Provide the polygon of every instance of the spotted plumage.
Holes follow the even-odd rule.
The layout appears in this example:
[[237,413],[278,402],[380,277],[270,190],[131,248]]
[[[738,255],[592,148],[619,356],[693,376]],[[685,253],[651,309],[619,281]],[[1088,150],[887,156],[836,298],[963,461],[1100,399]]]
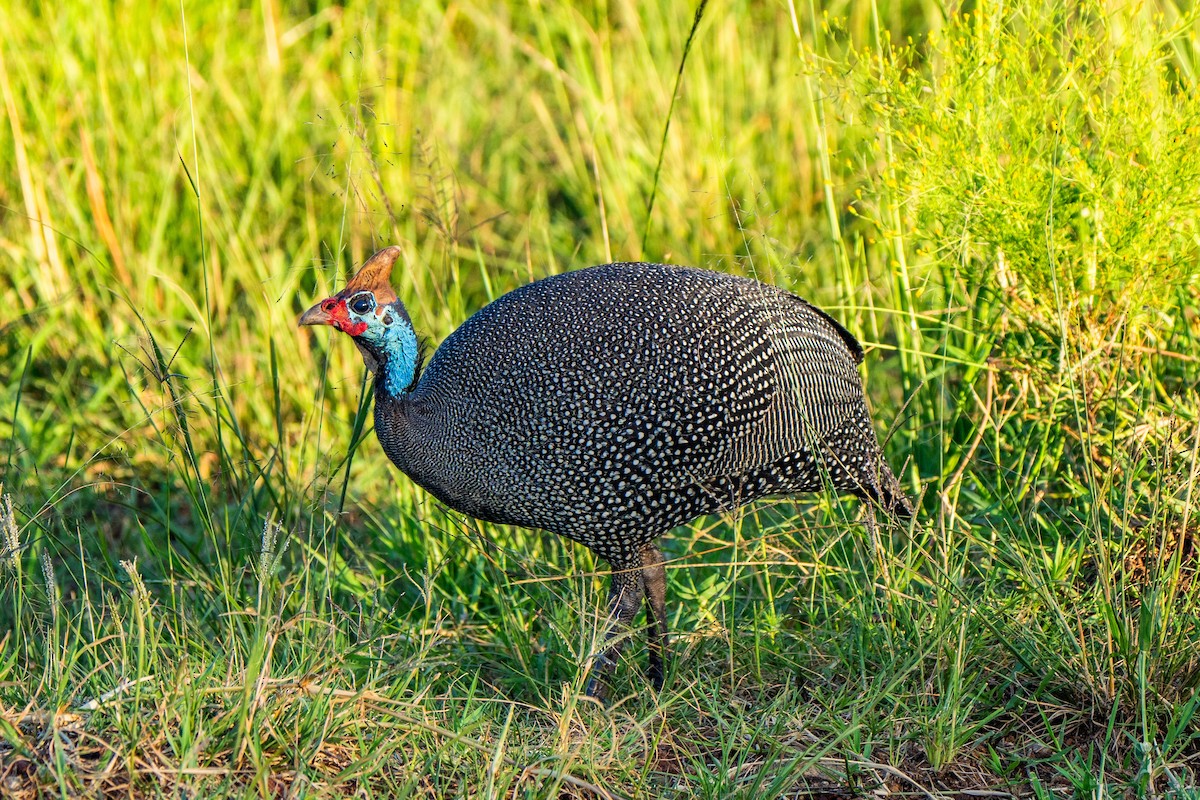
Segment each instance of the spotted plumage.
[[[878,503],[895,515],[910,516],[912,508],[882,456],[867,412],[858,367],[863,352],[851,334],[825,313],[794,295],[760,282],[693,268],[640,263],[607,264],[547,278],[510,292],[479,311],[443,342],[422,372],[413,326],[387,281],[399,250],[390,248],[375,255],[341,294],[309,310],[302,323],[325,322],[352,334],[375,378],[375,430],[386,454],[402,471],[448,506],[484,520],[552,531],[591,548],[615,569],[610,600],[619,627],[629,624],[645,596],[650,612],[651,678],[661,685],[666,647],[663,569],[655,538],[702,514],[732,510],[759,497],[834,489]],[[600,671],[612,668],[619,641],[599,659]],[[592,693],[602,694],[603,683],[592,681]]]

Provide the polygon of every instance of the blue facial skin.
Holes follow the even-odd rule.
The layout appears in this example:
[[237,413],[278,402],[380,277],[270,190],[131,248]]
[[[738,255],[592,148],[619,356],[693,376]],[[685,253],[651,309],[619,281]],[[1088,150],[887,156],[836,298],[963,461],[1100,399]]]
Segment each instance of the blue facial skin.
[[348,316],[353,322],[366,324],[366,329],[355,337],[357,342],[374,355],[380,375],[376,377],[389,395],[398,396],[407,392],[413,382],[418,356],[418,343],[415,333],[404,312],[389,305],[377,306],[373,294],[369,292],[359,292],[346,300]]

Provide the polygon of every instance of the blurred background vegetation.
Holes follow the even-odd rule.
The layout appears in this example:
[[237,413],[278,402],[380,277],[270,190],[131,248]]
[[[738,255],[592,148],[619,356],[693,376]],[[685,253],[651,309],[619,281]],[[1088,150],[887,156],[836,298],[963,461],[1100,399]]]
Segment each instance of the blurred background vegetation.
[[[0,34],[0,464],[0,792],[226,795],[760,797],[792,792],[1002,790],[1015,794],[1182,793],[1195,784],[1200,756],[1200,600],[1198,587],[1200,114],[1197,11],[1168,0],[980,3],[880,0],[680,3],[302,3],[7,3]],[[611,260],[664,260],[755,276],[806,296],[845,323],[869,349],[863,376],[890,460],[923,509],[915,527],[870,542],[856,503],[816,497],[762,504],[741,517],[700,521],[666,542],[677,658],[671,687],[657,698],[642,691],[636,653],[622,671],[624,701],[606,711],[579,704],[578,668],[601,630],[602,563],[552,536],[479,524],[443,510],[391,469],[371,436],[360,358],[343,339],[296,331],[295,320],[379,245],[405,248],[394,281],[418,328],[436,343],[492,297],[544,275]]]

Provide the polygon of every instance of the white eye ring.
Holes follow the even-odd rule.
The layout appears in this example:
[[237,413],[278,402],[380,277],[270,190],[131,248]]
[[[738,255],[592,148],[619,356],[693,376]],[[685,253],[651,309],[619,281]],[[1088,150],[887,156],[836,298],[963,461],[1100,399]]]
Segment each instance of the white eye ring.
[[350,303],[351,310],[358,314],[364,314],[369,312],[374,306],[373,297],[368,293],[362,293],[353,297]]

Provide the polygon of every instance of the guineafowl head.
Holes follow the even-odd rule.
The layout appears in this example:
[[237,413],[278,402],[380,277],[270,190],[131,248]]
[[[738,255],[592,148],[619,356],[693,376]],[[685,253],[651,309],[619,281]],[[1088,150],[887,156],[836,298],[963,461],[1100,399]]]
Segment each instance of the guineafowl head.
[[419,346],[409,315],[392,288],[390,281],[391,269],[402,251],[394,246],[377,251],[357,272],[342,291],[318,303],[303,314],[299,321],[299,325],[328,325],[351,336],[362,355],[367,368],[377,376],[377,385],[389,394],[398,395],[411,390],[418,373]]

